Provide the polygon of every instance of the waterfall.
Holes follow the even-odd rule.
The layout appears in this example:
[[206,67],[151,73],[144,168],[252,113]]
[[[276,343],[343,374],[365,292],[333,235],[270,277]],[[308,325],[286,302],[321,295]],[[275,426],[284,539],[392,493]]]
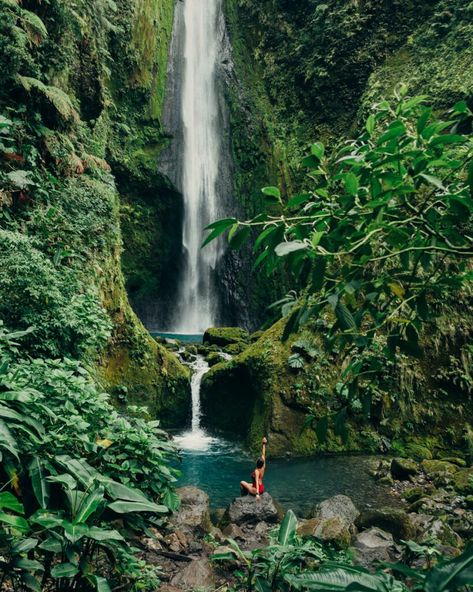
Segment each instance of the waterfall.
[[182,145],[181,183],[184,202],[183,240],[184,264],[177,296],[177,303],[172,324],[175,333],[199,333],[216,323],[217,297],[213,288],[213,275],[219,256],[219,249],[216,241],[202,250],[203,228],[218,217],[219,213],[217,188],[221,147],[218,111],[218,100],[216,72],[219,49],[218,36],[218,22],[222,0],[185,0],[183,10],[184,32],[183,49],[184,55],[180,103],[183,130]]
[[199,450],[206,451],[214,439],[205,433],[200,424],[201,413],[200,398],[200,389],[203,376],[209,371],[209,366],[202,355],[197,355],[195,360],[189,364],[192,371],[191,386],[192,415],[191,422],[191,429],[176,437],[176,441],[182,449],[189,450]]

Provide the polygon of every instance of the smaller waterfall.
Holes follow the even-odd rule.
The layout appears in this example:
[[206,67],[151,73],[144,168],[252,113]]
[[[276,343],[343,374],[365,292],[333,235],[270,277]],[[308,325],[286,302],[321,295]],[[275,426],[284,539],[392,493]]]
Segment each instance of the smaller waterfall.
[[176,437],[175,439],[181,449],[185,450],[206,451],[215,439],[207,435],[201,427],[200,422],[201,415],[200,394],[201,384],[203,376],[209,371],[209,366],[202,355],[197,355],[195,360],[190,363],[189,366],[193,372],[191,380],[192,412],[191,429]]

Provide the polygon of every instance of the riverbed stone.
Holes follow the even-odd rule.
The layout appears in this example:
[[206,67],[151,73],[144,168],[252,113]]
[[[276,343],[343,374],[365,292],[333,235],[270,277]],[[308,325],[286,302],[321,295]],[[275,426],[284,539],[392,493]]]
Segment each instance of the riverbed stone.
[[350,544],[351,538],[351,534],[346,522],[341,516],[333,516],[329,518],[312,518],[304,521],[299,526],[297,531],[299,536],[306,537],[310,536],[316,538],[325,543],[330,543],[340,549],[346,549]]
[[225,537],[237,540],[237,539],[244,540],[245,536],[244,532],[243,531],[237,524],[231,523],[226,525],[224,529],[223,528],[222,533]]
[[402,509],[387,507],[383,508],[364,511],[357,520],[356,524],[360,529],[364,529],[372,527],[377,527],[392,534],[396,540],[403,540],[411,539],[414,533],[414,528],[408,514]]
[[338,517],[349,530],[361,514],[354,504],[350,497],[340,494],[327,499],[315,506],[310,513],[310,517],[326,520],[331,518]]
[[170,584],[186,592],[191,592],[199,588],[212,588],[215,583],[215,576],[209,561],[208,559],[204,557],[193,561],[189,563],[173,577]]
[[242,342],[247,343],[249,340],[249,333],[243,329],[238,327],[221,327],[217,328],[210,328],[205,331],[203,338],[203,344],[214,345],[224,347],[233,344]]
[[401,458],[393,458],[391,462],[390,472],[393,478],[399,480],[408,480],[410,476],[414,476],[419,473],[419,468],[417,463],[411,459]]
[[211,352],[207,355],[206,360],[210,367],[214,366],[215,365],[224,361],[224,359],[220,353],[218,352]]
[[461,537],[443,520],[431,515],[425,514],[418,514],[414,513],[409,516],[414,529],[413,539],[420,543],[437,541],[441,544],[456,547],[460,547],[463,543]]
[[422,463],[422,467],[427,477],[428,478],[436,483],[443,484],[444,479],[449,479],[459,470],[458,466],[452,463],[442,460],[423,460]]
[[279,518],[279,514],[276,506],[270,494],[266,492],[261,495],[259,499],[253,496],[246,496],[234,499],[226,511],[221,524],[224,529],[227,524],[233,523],[237,525],[248,524],[255,524],[259,522],[274,523],[278,522]]
[[459,469],[453,477],[453,482],[455,489],[459,492],[463,494],[473,494],[473,467]]
[[199,530],[205,532],[209,532],[212,525],[210,520],[209,507],[209,496],[203,491],[195,487],[187,486],[175,490],[181,500],[181,505],[179,509],[172,517],[171,522],[173,525],[184,531]]
[[373,527],[358,534],[354,542],[354,560],[355,564],[360,565],[369,569],[374,569],[375,562],[382,561],[394,562],[399,559],[401,553],[394,541],[392,534],[377,527]]

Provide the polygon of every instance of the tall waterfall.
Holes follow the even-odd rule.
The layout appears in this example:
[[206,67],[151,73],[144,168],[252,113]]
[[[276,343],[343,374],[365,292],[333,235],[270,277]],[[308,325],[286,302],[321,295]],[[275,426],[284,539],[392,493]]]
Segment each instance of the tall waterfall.
[[219,255],[219,250],[216,241],[202,250],[203,228],[218,217],[218,203],[217,186],[221,145],[219,131],[216,71],[218,55],[218,21],[221,0],[184,0],[184,41],[183,80],[181,88],[181,112],[183,128],[182,165],[182,190],[184,201],[183,245],[185,260],[177,296],[177,304],[172,322],[174,332],[182,333],[198,333],[215,324],[217,303],[212,277]]

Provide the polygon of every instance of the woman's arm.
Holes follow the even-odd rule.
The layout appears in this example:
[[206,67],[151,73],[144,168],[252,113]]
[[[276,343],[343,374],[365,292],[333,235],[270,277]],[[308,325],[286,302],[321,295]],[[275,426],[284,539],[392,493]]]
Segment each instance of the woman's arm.
[[262,444],[262,451],[261,456],[264,461],[266,461],[266,450],[267,438],[265,437],[263,437]]
[[256,498],[260,498],[259,490],[260,482],[260,472],[257,468],[255,471],[256,494]]

